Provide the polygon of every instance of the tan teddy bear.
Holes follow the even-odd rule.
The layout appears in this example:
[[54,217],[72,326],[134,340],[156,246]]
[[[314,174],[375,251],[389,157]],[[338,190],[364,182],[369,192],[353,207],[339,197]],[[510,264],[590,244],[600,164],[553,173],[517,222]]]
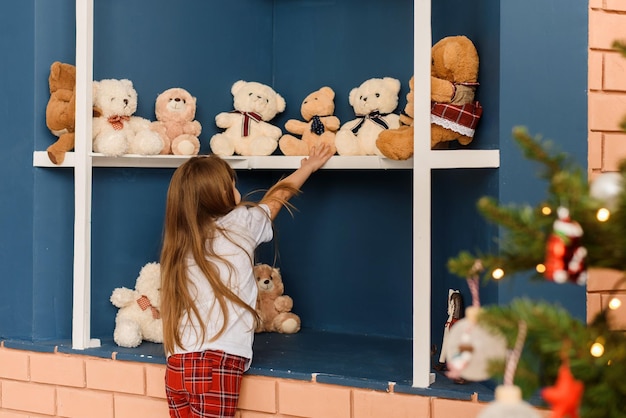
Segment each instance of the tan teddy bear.
[[254,275],[257,281],[258,291],[256,310],[260,318],[256,328],[255,332],[276,332],[288,334],[296,333],[300,330],[301,322],[300,317],[290,311],[293,306],[293,302],[292,298],[284,294],[284,286],[279,269],[270,266],[266,264],[257,264],[254,268]]
[[324,143],[329,145],[333,154],[336,152],[335,143],[335,132],[339,129],[340,123],[339,119],[333,115],[335,108],[334,100],[335,94],[332,88],[326,86],[309,94],[304,100],[301,105],[301,114],[304,121],[292,119],[287,121],[284,128],[289,132],[296,135],[300,135],[301,139],[288,134],[283,135],[279,141],[279,146],[282,153],[288,156],[302,156],[309,155],[309,150],[314,146]]
[[378,148],[385,157],[396,160],[406,160],[413,156],[414,150],[414,77],[411,77],[409,84],[410,89],[406,96],[407,103],[404,110],[400,115],[400,126],[397,128],[384,130],[379,133],[376,144]]
[[48,80],[49,84],[50,97],[46,109],[46,124],[48,128],[57,138],[56,142],[48,147],[47,152],[50,159],[54,164],[62,164],[64,160],[66,152],[71,151],[75,145],[75,98],[76,76],[76,69],[74,65],[56,61],[52,63]]
[[479,102],[474,100],[475,90],[478,85],[479,58],[476,48],[470,39],[465,36],[449,36],[438,41],[432,48],[431,81],[431,147],[435,147],[444,142],[456,140],[462,145],[468,145],[473,139],[476,126],[482,114],[482,108]]
[[195,119],[196,109],[196,98],[191,95],[188,91],[182,88],[171,88],[158,95],[155,105],[155,113],[157,121],[152,122],[151,129],[159,133],[164,142],[164,147],[160,154],[187,155],[198,155],[200,148],[200,142],[198,137],[202,129],[201,124]]

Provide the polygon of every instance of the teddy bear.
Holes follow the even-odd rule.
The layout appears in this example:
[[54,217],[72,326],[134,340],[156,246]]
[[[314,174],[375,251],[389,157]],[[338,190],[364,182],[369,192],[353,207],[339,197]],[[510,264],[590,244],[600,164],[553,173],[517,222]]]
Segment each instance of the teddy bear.
[[292,298],[284,294],[284,286],[280,270],[267,264],[258,264],[254,266],[254,276],[256,280],[258,291],[256,306],[256,310],[259,316],[260,320],[257,325],[255,332],[259,333],[264,332],[275,332],[289,334],[297,333],[300,329],[301,321],[299,316],[291,312],[293,306],[293,302]]
[[380,151],[385,157],[396,160],[406,160],[413,156],[414,150],[414,76],[409,79],[409,91],[406,96],[407,103],[399,118],[400,126],[394,129],[387,129],[380,132],[376,141],[376,145]]
[[71,151],[75,145],[75,99],[76,77],[76,67],[71,64],[54,61],[51,66],[48,80],[50,95],[46,108],[46,124],[48,128],[57,138],[55,142],[47,148],[47,153],[51,162],[58,165],[63,163],[66,152]]
[[473,139],[476,127],[482,115],[482,107],[479,102],[475,100],[475,90],[478,85],[479,58],[476,48],[470,39],[461,35],[442,38],[431,49],[431,148],[437,148],[441,143],[445,146],[447,141],[457,140],[462,145],[468,145]]
[[144,340],[159,343],[163,343],[163,333],[162,320],[160,314],[160,289],[161,285],[160,270],[160,264],[155,262],[144,264],[137,278],[134,290],[124,287],[114,289],[110,298],[111,303],[119,309],[115,319],[115,327],[113,337],[116,344],[123,347],[138,347]]
[[159,134],[151,130],[151,121],[142,117],[134,116],[137,108],[138,96],[132,82],[127,79],[106,79],[93,82],[93,104],[102,114],[93,118],[92,136],[93,142],[93,151],[109,156],[119,156],[125,154],[156,155],[162,151],[164,143]]
[[187,155],[198,155],[200,148],[200,142],[198,137],[202,128],[200,123],[195,119],[196,107],[196,98],[191,95],[188,91],[182,88],[171,88],[158,95],[155,105],[155,113],[157,121],[152,122],[152,130],[158,132],[165,143],[160,154]]
[[219,113],[215,118],[216,125],[226,131],[215,134],[210,141],[210,146],[213,153],[222,156],[229,156],[235,154],[246,156],[266,156],[272,154],[278,146],[278,141],[283,131],[278,127],[269,123],[277,114],[285,111],[286,101],[270,87],[262,83],[239,80],[231,87],[235,111]]
[[335,141],[335,132],[340,128],[340,122],[338,118],[333,115],[335,108],[334,100],[335,96],[334,90],[327,85],[311,93],[304,99],[301,105],[301,114],[304,121],[293,119],[287,121],[284,128],[290,133],[301,136],[300,138],[287,134],[283,135],[279,141],[279,146],[282,153],[288,156],[304,156],[309,155],[309,150],[314,146],[324,143],[328,144],[333,154],[336,154]]
[[399,80],[389,77],[383,78],[372,78],[365,81],[358,87],[351,90],[349,94],[349,102],[353,109],[357,118],[343,124],[337,133],[335,139],[337,153],[342,156],[371,155],[383,156],[375,144],[380,132],[385,129],[394,129],[399,127],[399,115],[392,113],[398,107],[398,97],[401,86]]

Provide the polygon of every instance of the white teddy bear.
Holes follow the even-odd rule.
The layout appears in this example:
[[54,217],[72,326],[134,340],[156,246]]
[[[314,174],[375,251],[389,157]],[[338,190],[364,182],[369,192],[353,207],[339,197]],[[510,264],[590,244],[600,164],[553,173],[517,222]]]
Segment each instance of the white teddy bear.
[[138,97],[131,81],[126,79],[106,79],[93,82],[93,103],[100,115],[93,118],[92,146],[94,152],[102,153],[108,156],[119,156],[125,154],[156,155],[160,153],[164,146],[164,142],[157,132],[150,130],[151,122],[144,118],[132,115],[136,112]]
[[210,141],[210,146],[213,153],[222,156],[230,156],[234,153],[245,156],[264,156],[271,155],[276,149],[282,132],[280,128],[269,123],[277,114],[284,111],[286,106],[285,100],[269,86],[256,82],[248,82],[240,80],[233,84],[231,90],[234,100],[234,111],[219,113],[215,119],[217,126],[226,130],[214,135]]
[[342,156],[371,155],[383,155],[375,144],[380,132],[386,129],[395,129],[399,127],[399,115],[392,113],[398,107],[398,98],[401,84],[399,80],[388,77],[384,78],[373,78],[365,81],[359,87],[352,89],[349,95],[349,103],[353,108],[357,118],[344,123],[336,134],[335,143],[338,154]]
[[113,336],[115,343],[123,347],[138,347],[144,340],[159,343],[163,343],[163,333],[162,320],[160,314],[160,263],[149,263],[143,266],[136,281],[135,290],[122,287],[114,289],[110,298],[111,303],[119,309],[115,321],[115,328]]

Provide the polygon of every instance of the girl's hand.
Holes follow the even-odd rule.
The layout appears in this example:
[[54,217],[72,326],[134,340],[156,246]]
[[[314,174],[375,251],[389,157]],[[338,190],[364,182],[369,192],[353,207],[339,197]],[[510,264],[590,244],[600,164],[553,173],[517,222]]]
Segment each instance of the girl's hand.
[[311,147],[308,158],[303,158],[301,162],[301,168],[309,169],[311,173],[316,171],[324,165],[333,155],[331,149],[329,145],[324,143],[317,146]]

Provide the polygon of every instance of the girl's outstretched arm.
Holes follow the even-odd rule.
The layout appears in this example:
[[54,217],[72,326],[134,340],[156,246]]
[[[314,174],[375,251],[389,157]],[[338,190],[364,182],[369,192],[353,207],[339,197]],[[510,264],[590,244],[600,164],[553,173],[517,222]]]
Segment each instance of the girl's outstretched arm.
[[310,148],[309,156],[302,159],[300,168],[278,182],[265,194],[261,201],[269,207],[271,219],[275,219],[279,211],[285,204],[302,186],[310,176],[314,172],[324,165],[329,160],[332,155],[330,147],[326,144],[321,145]]

